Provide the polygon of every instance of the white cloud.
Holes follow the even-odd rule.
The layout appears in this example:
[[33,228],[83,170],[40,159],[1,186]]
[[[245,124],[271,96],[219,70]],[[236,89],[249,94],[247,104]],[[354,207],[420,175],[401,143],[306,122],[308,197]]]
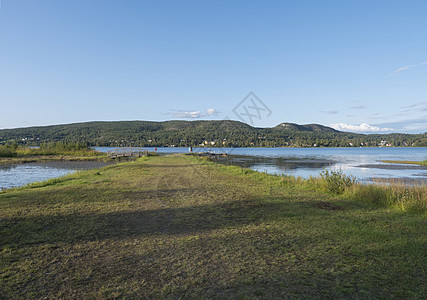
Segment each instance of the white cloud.
[[427,65],[427,61],[423,62],[419,64],[411,65],[404,66],[399,68],[393,72],[388,75],[387,77],[395,76],[399,73],[410,69],[413,68],[418,67],[423,65]]
[[202,116],[200,111],[172,111],[171,114],[176,118],[199,118]]
[[184,110],[173,110],[165,114],[170,115],[171,115],[175,118],[188,119],[200,118],[210,116],[214,116],[219,114],[219,111],[213,108],[210,108],[203,112],[199,110],[188,110],[190,111]]
[[355,125],[342,123],[335,123],[337,124],[332,124],[328,125],[328,126],[340,131],[344,131],[363,132],[378,132],[391,131],[395,129],[389,128],[382,128],[377,126],[373,126],[366,123],[363,123],[359,125]]
[[218,111],[217,110],[213,108],[210,108],[206,110],[207,115],[217,115],[218,113]]

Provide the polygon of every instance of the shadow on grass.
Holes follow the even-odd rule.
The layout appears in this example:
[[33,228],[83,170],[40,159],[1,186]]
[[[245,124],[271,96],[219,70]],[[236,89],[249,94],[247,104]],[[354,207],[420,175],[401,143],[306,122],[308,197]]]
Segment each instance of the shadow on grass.
[[[116,286],[121,288],[119,296],[133,298],[195,298],[240,298],[244,299],[293,298],[421,298],[425,272],[417,267],[422,265],[425,246],[410,233],[398,229],[381,231],[369,222],[375,222],[381,215],[351,216],[352,207],[323,199],[292,195],[288,196],[269,196],[201,205],[91,214],[81,213],[35,217],[1,218],[0,223],[0,248],[21,248],[24,252],[15,252],[23,261],[31,256],[32,246],[61,243],[67,243],[70,247],[45,248],[43,259],[55,262],[29,275],[25,290],[14,287],[2,294],[28,299],[28,291],[34,292],[33,298],[59,298],[71,289],[76,298],[94,298],[100,288],[106,289],[102,298],[113,298]],[[158,193],[168,195],[178,193],[191,195],[194,190],[186,188],[133,192],[126,192],[125,196],[138,201],[158,200]],[[128,244],[122,240],[151,237],[148,248],[141,240]],[[106,241],[84,248],[73,242]],[[388,222],[400,219],[388,214],[384,219]],[[281,220],[290,222],[273,226],[267,226]],[[211,235],[210,230],[225,230]],[[308,226],[301,230],[302,223]],[[405,241],[413,238],[411,244]],[[35,260],[40,252],[35,252]]]
[[[274,201],[270,198],[268,202],[264,199],[245,200],[185,207],[170,207],[158,209],[127,211],[93,214],[76,213],[64,215],[52,215],[29,217],[19,217],[5,218],[0,221],[0,247],[12,247],[22,245],[67,242],[100,240],[108,238],[118,239],[131,237],[161,235],[183,235],[213,230],[271,221],[279,218],[307,216],[311,214],[342,213],[338,211],[332,212],[317,208],[312,202],[296,202]],[[161,195],[163,191],[156,191],[156,195]],[[163,194],[170,193],[170,189]],[[302,213],[301,209],[307,210]]]

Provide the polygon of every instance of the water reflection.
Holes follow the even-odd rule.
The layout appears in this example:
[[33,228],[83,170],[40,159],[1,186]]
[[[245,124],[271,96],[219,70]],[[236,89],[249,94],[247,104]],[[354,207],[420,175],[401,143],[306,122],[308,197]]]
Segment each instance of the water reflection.
[[7,172],[11,170],[12,170],[13,167],[9,166],[4,166],[0,165],[0,172]]
[[266,157],[250,156],[230,155],[227,157],[214,157],[218,162],[230,165],[234,165],[272,174],[279,174],[296,176],[306,178],[319,176],[320,172],[324,169],[335,170],[342,170],[345,174],[354,176],[361,182],[369,183],[379,179],[396,180],[406,183],[427,183],[427,167],[414,165],[392,164],[377,163],[375,164],[359,164],[364,161],[372,162],[372,160],[349,158],[345,159],[341,158],[341,161],[332,160],[327,160],[323,158],[309,157],[302,158],[294,157],[285,158],[283,157],[276,157],[270,158]]
[[275,157],[273,158],[263,157],[245,156],[229,155],[231,156],[217,158],[218,162],[229,164],[236,165],[247,168],[258,169],[264,167],[275,167],[285,171],[289,170],[302,169],[320,169],[336,164],[336,162],[329,160],[320,159],[312,158],[305,158],[303,159],[295,157],[287,158]]

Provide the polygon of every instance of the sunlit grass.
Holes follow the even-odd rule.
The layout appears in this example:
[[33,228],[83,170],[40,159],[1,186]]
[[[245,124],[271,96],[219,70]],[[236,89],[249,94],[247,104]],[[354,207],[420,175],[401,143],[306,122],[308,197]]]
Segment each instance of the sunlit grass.
[[394,208],[398,210],[415,212],[420,213],[427,213],[427,187],[425,184],[415,185],[408,185],[398,180],[386,180],[376,179],[373,184],[360,184],[354,176],[347,176],[341,171],[333,171],[325,170],[320,173],[318,177],[311,177],[307,179],[288,175],[271,175],[236,166],[227,166],[217,165],[217,168],[227,170],[234,174],[248,174],[252,178],[272,182],[279,182],[283,185],[288,187],[308,189],[324,192],[362,202],[368,202],[383,207]]

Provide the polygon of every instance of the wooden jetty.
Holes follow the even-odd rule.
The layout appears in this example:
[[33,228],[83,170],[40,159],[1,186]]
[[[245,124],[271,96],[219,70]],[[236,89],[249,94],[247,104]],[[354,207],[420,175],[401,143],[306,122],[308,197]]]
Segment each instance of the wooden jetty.
[[112,159],[126,157],[138,157],[147,156],[148,154],[148,150],[137,149],[131,148],[117,148],[107,152],[107,156]]
[[220,156],[225,157],[229,155],[227,153],[223,153],[207,152],[202,152],[200,153],[196,153],[200,156],[216,157]]

